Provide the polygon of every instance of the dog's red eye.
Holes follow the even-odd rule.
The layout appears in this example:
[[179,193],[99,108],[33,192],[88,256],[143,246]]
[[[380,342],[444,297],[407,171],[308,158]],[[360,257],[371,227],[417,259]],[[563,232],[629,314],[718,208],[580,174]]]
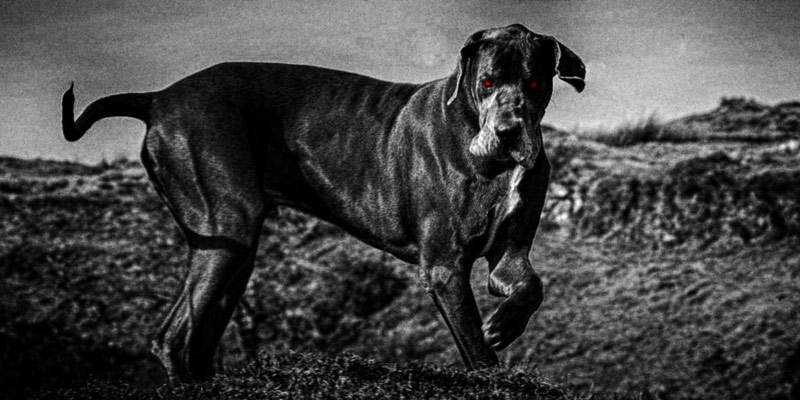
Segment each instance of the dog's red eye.
[[492,84],[491,81],[485,79],[482,81],[483,87],[487,88],[490,87],[491,87]]
[[530,84],[530,88],[535,89],[537,88],[537,82],[535,81],[531,81]]

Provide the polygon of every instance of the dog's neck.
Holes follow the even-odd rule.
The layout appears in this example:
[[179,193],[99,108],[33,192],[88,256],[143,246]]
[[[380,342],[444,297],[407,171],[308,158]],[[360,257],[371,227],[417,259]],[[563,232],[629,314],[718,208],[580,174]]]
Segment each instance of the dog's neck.
[[496,160],[484,157],[477,157],[468,153],[471,160],[472,166],[475,172],[475,174],[484,179],[496,179],[502,175],[507,173],[520,166],[510,159],[503,161]]

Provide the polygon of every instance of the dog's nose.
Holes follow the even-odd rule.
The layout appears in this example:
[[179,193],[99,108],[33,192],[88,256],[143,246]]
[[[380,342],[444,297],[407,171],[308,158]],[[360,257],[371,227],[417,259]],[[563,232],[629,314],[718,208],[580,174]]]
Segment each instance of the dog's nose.
[[516,140],[520,136],[522,129],[521,124],[501,124],[496,127],[495,132],[496,136],[500,139],[501,142],[506,143],[512,142]]

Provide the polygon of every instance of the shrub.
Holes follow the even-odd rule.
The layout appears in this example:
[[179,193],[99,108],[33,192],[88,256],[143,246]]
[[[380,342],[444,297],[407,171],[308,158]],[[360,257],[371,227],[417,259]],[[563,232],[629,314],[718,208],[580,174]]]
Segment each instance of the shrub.
[[581,137],[615,147],[627,147],[643,143],[656,142],[670,142],[677,143],[696,142],[702,140],[701,134],[687,127],[673,124],[666,124],[660,121],[654,114],[648,117],[638,121],[629,122],[610,130],[606,129],[600,129],[581,133]]

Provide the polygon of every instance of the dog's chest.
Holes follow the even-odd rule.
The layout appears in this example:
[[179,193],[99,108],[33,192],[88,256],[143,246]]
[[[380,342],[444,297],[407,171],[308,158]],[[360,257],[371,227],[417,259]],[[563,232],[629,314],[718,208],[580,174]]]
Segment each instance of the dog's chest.
[[468,196],[466,210],[462,215],[462,232],[460,236],[466,240],[468,246],[483,249],[480,253],[483,254],[494,246],[495,242],[504,236],[509,227],[520,222],[521,216],[526,214],[523,210],[528,203],[525,198],[525,168],[518,166],[505,176],[505,178]]

